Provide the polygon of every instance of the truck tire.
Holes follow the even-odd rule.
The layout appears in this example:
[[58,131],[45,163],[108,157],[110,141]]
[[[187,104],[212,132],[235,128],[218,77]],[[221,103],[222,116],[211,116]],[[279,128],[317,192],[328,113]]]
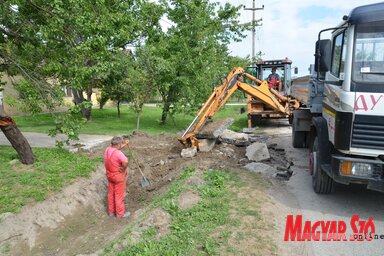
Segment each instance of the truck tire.
[[319,138],[316,136],[314,140],[310,155],[310,171],[312,174],[312,185],[315,192],[319,194],[329,194],[334,192],[335,188],[335,183],[332,178],[328,176],[328,174],[321,169],[321,165],[323,162],[324,155],[327,152],[323,152],[322,148],[319,144]]
[[260,115],[252,115],[251,118],[251,125],[252,127],[256,127],[258,124],[259,126],[262,120],[262,116]]

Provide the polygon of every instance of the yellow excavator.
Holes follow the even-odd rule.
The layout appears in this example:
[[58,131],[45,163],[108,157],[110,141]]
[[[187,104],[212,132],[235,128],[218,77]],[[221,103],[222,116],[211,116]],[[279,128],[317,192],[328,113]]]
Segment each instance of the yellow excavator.
[[[199,133],[208,120],[212,118],[227,101],[232,94],[237,90],[240,90],[252,97],[258,99],[270,107],[277,112],[286,114],[291,117],[292,111],[300,107],[300,103],[295,99],[281,95],[275,90],[268,87],[268,81],[262,81],[247,73],[245,71],[241,66],[233,69],[217,88],[216,87],[208,99],[203,105],[189,126],[179,137],[179,141],[186,146],[199,148],[198,138],[197,137]],[[258,85],[254,85],[244,82],[246,77]]]

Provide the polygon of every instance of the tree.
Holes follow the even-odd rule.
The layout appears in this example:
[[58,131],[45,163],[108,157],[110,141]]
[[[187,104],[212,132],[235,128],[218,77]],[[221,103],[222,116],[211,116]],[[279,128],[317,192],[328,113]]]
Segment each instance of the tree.
[[238,40],[244,37],[243,32],[245,28],[239,24],[238,18],[239,16],[238,10],[242,6],[234,7],[229,4],[222,6],[217,3],[213,3],[203,0],[175,0],[171,1],[161,1],[166,11],[167,17],[173,24],[166,33],[155,35],[148,43],[156,44],[157,48],[157,55],[163,68],[160,68],[158,77],[162,80],[155,84],[161,96],[164,105],[161,119],[161,123],[165,123],[171,105],[173,104],[176,109],[181,106],[195,108],[205,101],[206,97],[211,91],[213,86],[221,83],[218,79],[221,74],[228,72],[225,63],[228,56],[228,50],[227,46],[231,40]]
[[[1,109],[2,105],[0,105],[0,128],[4,134],[18,154],[20,158],[20,161],[24,164],[31,164],[35,162],[35,157],[29,144],[26,139],[17,127],[15,123],[11,117],[5,115],[2,108]],[[4,91],[2,86],[5,84],[0,81],[0,91]],[[0,80],[2,78],[2,74],[0,72]]]
[[[7,65],[7,72],[15,70],[22,75],[25,80],[19,90],[27,88],[33,92],[35,103],[29,106],[37,107],[41,104],[46,105],[51,111],[60,100],[60,91],[65,86],[73,89],[76,107],[71,109],[69,113],[58,115],[56,119],[57,128],[53,130],[51,134],[58,132],[68,132],[70,136],[76,136],[76,129],[80,122],[71,120],[79,110],[88,121],[91,115],[90,95],[93,87],[109,76],[115,65],[114,56],[119,49],[136,42],[148,36],[152,30],[159,29],[158,21],[161,13],[157,4],[139,0],[134,1],[106,0],[97,1],[85,0],[50,1],[36,0],[12,0],[3,1],[0,6],[0,57]],[[15,133],[11,136],[21,136]],[[23,96],[29,96],[25,92]]]
[[137,49],[135,56],[135,65],[129,66],[128,77],[127,81],[129,85],[132,96],[132,107],[136,114],[136,129],[139,130],[140,126],[140,118],[143,108],[144,103],[148,101],[154,95],[155,91],[154,85],[156,82],[155,69],[156,71],[156,62],[153,56],[153,51],[152,47],[142,46]]
[[132,98],[132,93],[126,81],[129,73],[128,70],[130,66],[134,65],[133,57],[131,51],[125,50],[121,50],[114,55],[115,61],[114,69],[110,71],[107,77],[103,81],[100,85],[104,99],[109,99],[115,101],[117,104],[118,117],[120,118],[120,106],[123,101],[130,102]]
[[[3,33],[7,35],[6,39],[8,50],[1,55],[24,71],[27,81],[36,84],[38,80],[53,79],[58,80],[58,86],[72,87],[75,103],[89,102],[93,87],[108,76],[115,66],[114,59],[117,50],[145,38],[154,29],[159,29],[158,21],[160,13],[156,4],[140,1],[98,1],[82,0],[54,1],[48,2],[40,0],[34,1],[9,1],[1,6],[7,15],[1,21]],[[82,107],[82,114],[89,121],[91,107]],[[29,76],[33,69],[35,77]]]

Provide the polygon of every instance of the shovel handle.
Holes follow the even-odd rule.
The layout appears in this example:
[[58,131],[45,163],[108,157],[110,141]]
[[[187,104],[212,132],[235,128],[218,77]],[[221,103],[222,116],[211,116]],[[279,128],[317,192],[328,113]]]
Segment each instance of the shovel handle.
[[144,177],[144,175],[140,167],[140,166],[136,160],[130,147],[129,144],[127,144],[128,148],[131,152],[132,158],[136,164],[142,176]]

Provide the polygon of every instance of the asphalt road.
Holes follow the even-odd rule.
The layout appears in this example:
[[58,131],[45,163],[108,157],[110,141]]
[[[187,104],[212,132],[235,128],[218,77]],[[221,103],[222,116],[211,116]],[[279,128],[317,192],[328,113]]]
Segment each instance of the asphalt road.
[[[271,126],[263,128],[266,132],[271,134],[271,142],[277,143],[285,148],[287,159],[292,161],[295,165],[291,167],[294,173],[289,181],[272,181],[271,195],[276,200],[276,204],[279,209],[276,222],[277,226],[280,230],[280,234],[277,238],[279,245],[282,249],[282,255],[384,255],[384,193],[377,192],[368,190],[364,187],[356,185],[352,186],[337,186],[334,194],[328,195],[320,195],[315,193],[312,188],[311,179],[308,166],[308,149],[296,149],[291,146],[291,129],[289,125]],[[302,227],[304,230],[304,221],[311,221],[312,226],[317,221],[335,221],[339,222],[343,221],[346,225],[346,231],[345,233],[347,241],[284,241],[285,228],[288,214],[293,214],[296,220],[296,215],[302,215]],[[374,239],[371,241],[349,241],[350,236],[353,232],[352,225],[358,223],[350,219],[355,215],[359,215],[359,221],[367,221],[371,216],[375,227],[376,234],[383,235],[381,239]],[[322,228],[316,228],[317,232]]]

